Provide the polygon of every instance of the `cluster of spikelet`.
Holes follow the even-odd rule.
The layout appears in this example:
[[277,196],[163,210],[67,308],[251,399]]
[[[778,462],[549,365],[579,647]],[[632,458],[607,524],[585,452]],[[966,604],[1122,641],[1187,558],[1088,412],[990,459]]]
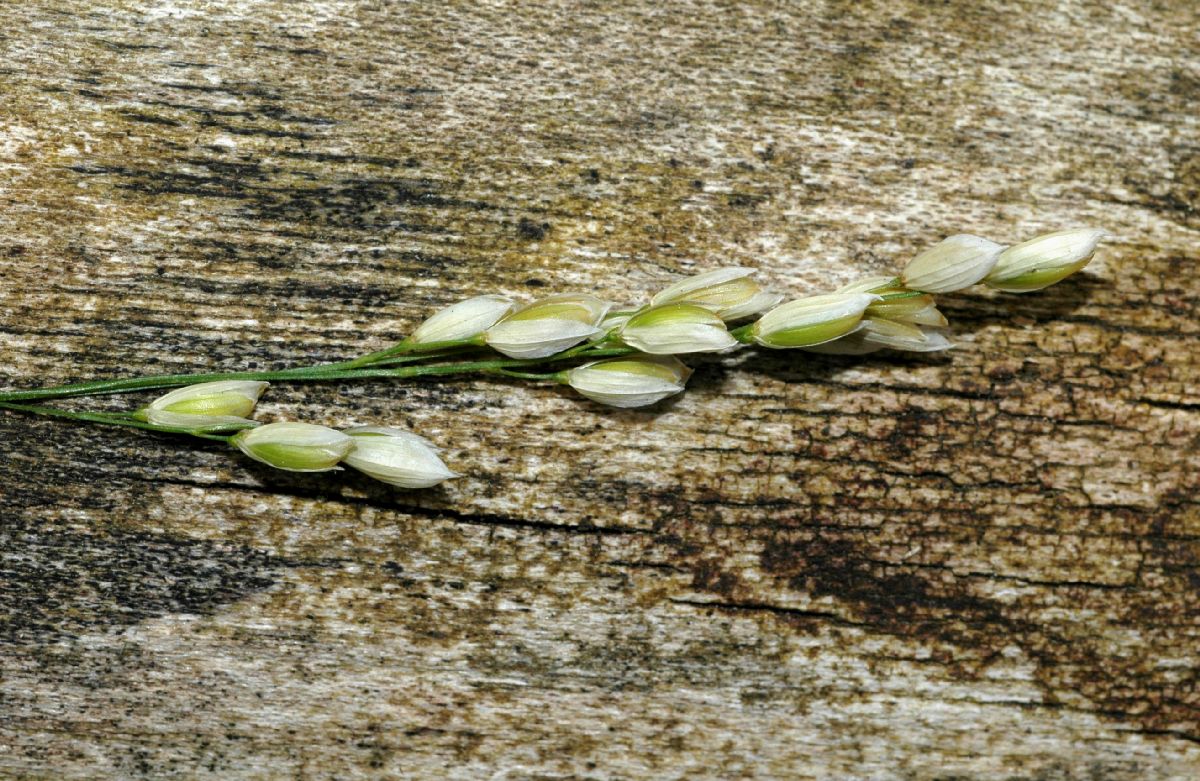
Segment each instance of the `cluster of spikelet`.
[[[912,259],[898,277],[872,277],[827,293],[783,302],[784,296],[763,290],[745,268],[725,268],[703,273],[667,287],[637,310],[612,312],[610,304],[585,293],[555,295],[521,306],[501,296],[484,295],[454,304],[428,318],[408,338],[377,356],[414,355],[443,360],[447,350],[490,347],[512,360],[505,365],[523,367],[599,353],[610,356],[547,375],[513,374],[567,384],[591,400],[618,407],[642,407],[682,391],[691,372],[675,355],[720,352],[750,343],[767,348],[858,355],[884,349],[926,352],[948,349],[947,320],[937,308],[933,295],[958,291],[979,283],[1001,291],[1025,292],[1043,289],[1086,266],[1104,233],[1096,230],[1076,229],[1047,234],[1008,248],[978,236],[954,235]],[[440,460],[435,446],[417,435],[389,427],[367,426],[340,430],[290,421],[260,426],[248,418],[267,382],[231,380],[186,386],[165,395],[135,414],[149,424],[197,432],[237,432],[227,440],[250,457],[282,470],[324,472],[344,464],[390,484],[408,488],[429,487],[456,475]]]
[[300,422],[281,422],[259,426],[250,416],[268,383],[263,381],[227,380],[190,385],[168,393],[134,414],[135,418],[154,425],[207,433],[238,431],[228,441],[251,458],[277,468],[299,472],[331,471],[345,464],[381,481],[403,488],[429,487],[458,475],[447,468],[438,455],[437,448],[424,438],[409,432],[389,427],[363,426],[340,430]]

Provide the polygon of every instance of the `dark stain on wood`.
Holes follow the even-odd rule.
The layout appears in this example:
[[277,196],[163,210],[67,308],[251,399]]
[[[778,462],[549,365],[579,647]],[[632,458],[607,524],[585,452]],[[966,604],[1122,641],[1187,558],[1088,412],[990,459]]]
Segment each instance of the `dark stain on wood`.
[[88,532],[70,528],[50,528],[10,519],[0,527],[0,609],[0,644],[49,644],[87,632],[102,632],[164,615],[203,616],[273,585],[280,563],[265,553],[245,547],[116,529]]

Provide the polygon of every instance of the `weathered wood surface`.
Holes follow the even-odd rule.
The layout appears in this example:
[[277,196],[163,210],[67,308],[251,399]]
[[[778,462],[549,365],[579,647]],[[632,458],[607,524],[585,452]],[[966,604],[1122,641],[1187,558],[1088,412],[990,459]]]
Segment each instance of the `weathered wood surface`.
[[776,288],[801,293],[884,272],[943,236],[965,230],[1008,242],[1067,225],[1100,225],[1115,234],[1084,276],[1038,296],[959,295],[944,301],[962,347],[945,357],[840,359],[748,352],[702,363],[686,396],[649,413],[604,410],[560,390],[494,381],[273,388],[261,416],[340,424],[394,421],[434,438],[467,477],[437,490],[403,494],[355,477],[295,477],[170,439],[0,414],[0,776],[7,778],[567,778],[1188,779],[1200,776],[1200,564],[1197,238],[1200,234],[1199,29],[1194,2],[708,3],[59,2],[6,3],[0,11],[0,371],[10,387],[136,372],[278,366],[346,357],[389,344],[435,307],[483,291],[527,296],[583,288],[628,303],[697,268],[752,265]]

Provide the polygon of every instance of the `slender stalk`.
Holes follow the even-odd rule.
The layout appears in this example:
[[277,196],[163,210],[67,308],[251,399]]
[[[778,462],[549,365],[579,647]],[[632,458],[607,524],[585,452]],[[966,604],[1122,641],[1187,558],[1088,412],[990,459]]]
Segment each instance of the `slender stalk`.
[[[392,366],[398,362],[433,361],[450,356],[430,355],[375,358],[370,365],[353,366],[361,360],[272,371],[260,371],[157,375],[83,382],[45,388],[0,392],[0,402],[18,402],[57,399],[78,396],[103,395],[177,387],[206,382],[229,380],[252,380],[282,382],[308,382],[352,379],[407,378],[489,371],[493,369],[530,366],[576,358],[586,358],[628,354],[636,351],[628,347],[604,347],[602,341],[577,347],[543,359],[499,359],[451,363]],[[467,342],[436,343],[439,349],[458,349],[472,345]],[[371,355],[380,355],[390,352],[386,350]]]
[[[411,355],[402,355],[394,357],[376,357],[368,364],[361,363],[356,366],[349,366],[352,362],[330,365],[342,368],[364,368],[368,366],[375,368],[387,366],[392,366],[416,362],[423,362],[453,358],[468,352],[475,351],[479,348],[473,347],[461,347],[453,349],[448,349],[434,353]],[[380,351],[377,355],[382,355],[385,351]]]
[[739,343],[747,344],[753,342],[752,330],[754,323],[750,323],[730,330],[729,332]]
[[527,379],[539,381],[555,381],[556,373],[546,374],[522,372],[506,369],[496,369],[490,373],[500,376]]
[[134,428],[162,433],[189,435],[201,438],[225,442],[230,440],[230,436],[207,432],[203,430],[159,425],[133,419],[127,413],[107,413],[65,410],[42,406],[17,404],[0,401],[0,408],[24,413],[90,423]]
[[412,343],[406,339],[384,350],[374,352],[349,361],[328,365],[327,368],[350,369],[359,368],[384,362],[393,363],[422,359],[426,356],[435,353],[468,347],[484,347],[485,343],[480,336],[472,339],[444,341],[440,342]]
[[0,401],[5,402],[50,399],[89,395],[103,395],[153,389],[169,388],[206,382],[229,380],[306,381],[341,378],[348,370],[332,371],[318,366],[275,371],[261,371],[155,375],[107,380],[98,380],[37,389],[0,392]]

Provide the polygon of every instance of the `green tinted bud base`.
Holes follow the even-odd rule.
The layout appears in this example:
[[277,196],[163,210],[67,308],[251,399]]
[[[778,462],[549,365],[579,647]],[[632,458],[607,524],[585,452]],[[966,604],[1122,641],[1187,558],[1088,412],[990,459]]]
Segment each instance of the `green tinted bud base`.
[[1032,292],[1043,289],[1059,282],[1085,267],[1092,258],[1088,258],[1068,266],[1046,269],[1039,269],[1006,279],[990,279],[984,281],[987,286],[1006,292]]
[[858,325],[862,318],[861,314],[854,314],[828,321],[806,326],[773,332],[765,336],[757,334],[753,337],[759,344],[767,347],[784,349],[811,346],[830,341],[851,332]]
[[166,412],[194,415],[248,417],[254,410],[256,402],[242,395],[230,393],[194,398],[180,401],[161,408]]
[[244,438],[243,433],[232,437],[231,444],[241,449],[245,449],[256,458],[274,467],[285,470],[310,472],[315,471],[325,471],[334,469],[345,454],[343,450],[313,446],[305,446],[263,442],[255,444],[247,448],[242,448],[240,443]]

